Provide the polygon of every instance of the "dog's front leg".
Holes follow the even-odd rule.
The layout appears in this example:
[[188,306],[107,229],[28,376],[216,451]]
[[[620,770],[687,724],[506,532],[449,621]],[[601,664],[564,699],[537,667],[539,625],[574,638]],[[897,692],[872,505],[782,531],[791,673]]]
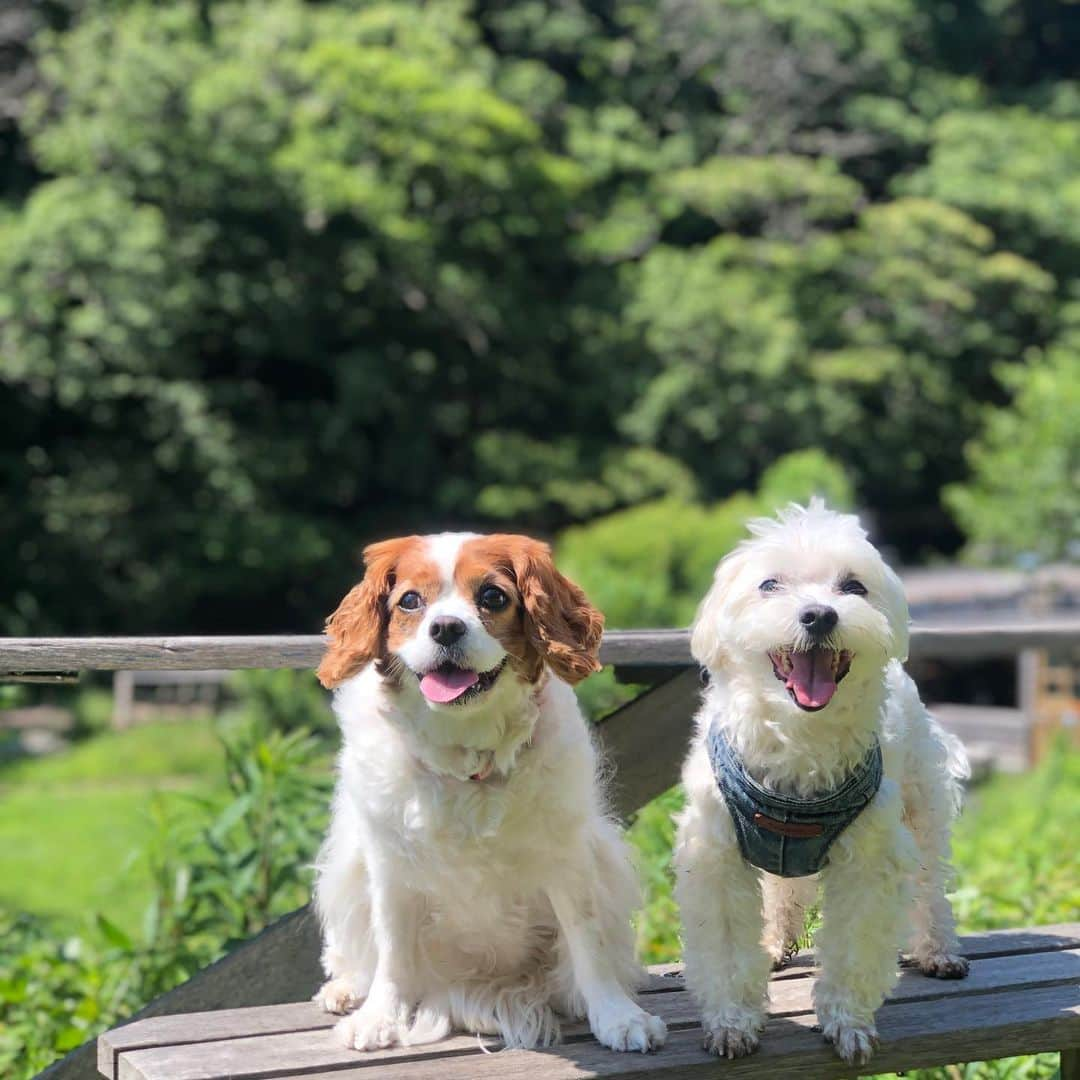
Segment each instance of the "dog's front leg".
[[413,990],[417,959],[417,938],[422,910],[422,898],[412,890],[395,883],[393,868],[376,862],[368,862],[371,909],[371,929],[377,956],[374,975],[366,999],[359,1009],[339,1022],[335,1030],[346,1045],[359,1050],[369,1050],[407,1043],[413,1009],[416,1003]]
[[871,1058],[877,1039],[874,1015],[897,978],[897,953],[910,900],[910,880],[918,861],[914,841],[901,820],[899,796],[894,783],[885,780],[871,805],[836,839],[823,872],[823,923],[815,938],[822,970],[813,990],[815,1009],[826,1040],[832,1043],[838,1055],[850,1064],[866,1064]]
[[666,1027],[663,1021],[640,1008],[620,984],[603,930],[601,917],[591,890],[584,887],[576,890],[567,883],[548,889],[548,896],[568,950],[575,980],[585,1004],[591,1029],[598,1041],[611,1049],[647,1052],[661,1047],[666,1039]]
[[761,944],[763,931],[762,896],[758,872],[742,857],[729,813],[717,793],[711,790],[703,793],[694,790],[680,823],[676,852],[676,893],[683,919],[686,983],[702,1012],[705,1049],[722,1057],[733,1059],[756,1051],[766,1018],[767,989],[770,960]]
[[908,823],[920,852],[920,863],[916,878],[912,956],[922,973],[931,977],[950,979],[965,978],[969,970],[968,961],[960,955],[952,906],[946,894],[947,884],[951,875],[950,856],[949,812],[943,794],[936,799],[922,804],[907,804]]

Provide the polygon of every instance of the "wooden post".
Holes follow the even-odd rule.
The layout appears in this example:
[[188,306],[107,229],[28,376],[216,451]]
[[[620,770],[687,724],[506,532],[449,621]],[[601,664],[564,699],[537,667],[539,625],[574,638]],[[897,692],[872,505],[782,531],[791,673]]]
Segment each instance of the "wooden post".
[[1071,1048],[1060,1051],[1060,1067],[1059,1074],[1060,1080],[1080,1080],[1080,1048]]
[[1027,648],[1020,651],[1017,658],[1017,703],[1026,723],[1027,769],[1036,764],[1041,752],[1038,743],[1038,682],[1040,669],[1044,654],[1042,650]]
[[133,720],[134,692],[134,675],[132,671],[121,670],[115,672],[113,682],[113,692],[114,698],[112,718],[112,723],[114,730],[121,731],[131,727]]

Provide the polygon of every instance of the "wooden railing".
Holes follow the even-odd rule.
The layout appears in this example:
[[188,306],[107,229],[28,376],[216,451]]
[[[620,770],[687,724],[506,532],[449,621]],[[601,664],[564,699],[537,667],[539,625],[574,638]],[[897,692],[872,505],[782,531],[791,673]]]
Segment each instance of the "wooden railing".
[[[92,670],[162,670],[315,668],[326,644],[322,635],[265,635],[261,636],[207,636],[76,638],[0,638],[0,680],[21,674]],[[1038,619],[1025,618],[994,625],[917,625],[912,628],[911,656],[955,659],[1013,655],[1023,649],[1080,643],[1080,615]],[[679,629],[611,630],[605,634],[601,650],[601,662],[616,666],[683,667],[692,665],[688,631]]]

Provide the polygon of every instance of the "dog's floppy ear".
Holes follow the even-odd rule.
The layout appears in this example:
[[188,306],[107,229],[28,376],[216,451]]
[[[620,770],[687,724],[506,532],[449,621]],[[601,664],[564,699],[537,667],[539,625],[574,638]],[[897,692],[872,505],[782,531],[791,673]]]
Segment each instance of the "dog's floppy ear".
[[721,560],[717,566],[712,585],[699,605],[691,629],[691,652],[694,658],[707,669],[714,670],[720,666],[723,658],[721,626],[725,618],[724,609],[729,591],[742,567],[743,561],[741,548],[737,548]]
[[559,677],[573,686],[602,667],[598,658],[604,622],[604,616],[590,604],[583,591],[556,569],[548,545],[526,537],[506,536],[498,538],[508,549],[510,565],[520,593],[524,614],[526,636],[530,645]]
[[326,631],[329,638],[328,648],[317,670],[317,677],[324,687],[332,689],[380,656],[383,650],[388,617],[387,600],[394,585],[395,568],[403,548],[413,543],[414,537],[373,543],[364,549],[365,574],[363,580],[349,592],[326,622]]

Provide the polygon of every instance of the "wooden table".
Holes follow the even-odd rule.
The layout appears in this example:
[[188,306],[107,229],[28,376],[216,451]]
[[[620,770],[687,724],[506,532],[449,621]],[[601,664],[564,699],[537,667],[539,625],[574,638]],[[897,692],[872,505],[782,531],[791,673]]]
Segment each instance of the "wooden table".
[[[330,1029],[335,1021],[309,1002],[160,1017],[138,1021],[109,1032],[98,1040],[99,1069],[110,1080],[261,1080],[301,1077],[307,1080],[468,1080],[499,1077],[515,1080],[565,1080],[582,1077],[803,1077],[817,1080],[854,1075],[823,1042],[812,1011],[813,957],[801,956],[771,979],[769,1023],[757,1054],[734,1062],[720,1061],[703,1051],[697,1013],[684,987],[679,965],[652,968],[641,1003],[664,1018],[670,1030],[666,1048],[653,1055],[617,1054],[600,1047],[582,1024],[566,1026],[562,1045],[542,1051],[498,1051],[497,1040],[462,1035],[432,1045],[362,1054],[338,1046]],[[907,969],[877,1018],[882,1044],[869,1069],[880,1072],[1056,1050],[1062,1050],[1062,1080],[1080,1080],[1080,923],[973,935],[963,938],[963,953],[972,960],[969,978],[956,982],[932,980]]]

